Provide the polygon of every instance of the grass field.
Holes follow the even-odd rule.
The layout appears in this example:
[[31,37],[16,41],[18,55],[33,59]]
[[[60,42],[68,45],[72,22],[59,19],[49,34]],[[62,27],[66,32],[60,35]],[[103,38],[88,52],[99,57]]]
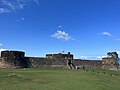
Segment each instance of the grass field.
[[96,70],[90,70],[86,71],[82,70],[75,71],[77,70],[67,70],[59,68],[32,68],[30,69],[0,69],[0,90],[120,90],[120,72],[118,71],[114,71]]

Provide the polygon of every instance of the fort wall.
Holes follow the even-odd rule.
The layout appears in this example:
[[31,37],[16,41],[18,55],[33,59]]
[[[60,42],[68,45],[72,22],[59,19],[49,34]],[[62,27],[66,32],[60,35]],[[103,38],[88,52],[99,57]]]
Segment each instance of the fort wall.
[[104,69],[117,70],[119,68],[118,65],[119,67],[118,58],[113,58],[105,57],[107,58],[103,58],[102,61],[102,68]]
[[28,68],[32,68],[43,67],[64,67],[68,64],[67,63],[66,59],[52,59],[40,58],[36,57],[38,58],[34,57],[25,57],[26,65]]
[[[43,67],[62,67],[66,68],[67,66],[67,61],[68,63],[67,59],[51,59],[50,57],[50,59],[35,57],[25,57],[26,65],[28,68],[32,68]],[[100,60],[85,60],[77,59],[73,59],[72,61],[75,66],[78,66],[88,68],[101,68],[102,66],[102,61]]]
[[1,53],[0,64],[0,68],[20,68],[25,67],[24,54],[26,53],[19,51],[2,51]]
[[62,67],[66,68],[68,64],[69,59],[73,60],[71,62],[75,65],[73,66],[78,66],[82,68],[82,67],[87,68],[98,68],[109,69],[114,70],[118,69],[118,59],[116,58],[104,58],[101,60],[87,60],[77,59],[73,59],[73,55],[69,53],[67,54],[63,54],[63,57],[62,54],[49,54],[49,55],[45,57],[47,58],[35,57],[25,57],[25,53],[20,51],[3,51],[1,52],[0,63],[0,68],[32,68],[47,67]]
[[68,54],[61,54],[63,53],[55,54],[46,54],[46,58],[49,59],[68,59],[69,58],[73,59],[73,54],[69,54],[71,53],[69,51]]
[[[67,66],[67,59],[48,59],[44,58],[32,57],[25,57],[23,61],[22,59],[22,63],[20,60],[19,64],[16,60],[12,59],[8,59],[2,58],[0,60],[0,67],[3,68],[20,68],[24,67],[25,68],[32,68],[47,67],[62,67],[66,68]],[[102,61],[100,60],[101,61],[97,60],[85,60],[77,59],[73,59],[72,61],[76,67],[77,66],[88,68],[101,68],[102,64]],[[18,64],[15,63],[17,62]]]
[[78,66],[88,68],[101,68],[102,66],[102,60],[86,60],[78,59],[74,59],[73,62],[75,66]]

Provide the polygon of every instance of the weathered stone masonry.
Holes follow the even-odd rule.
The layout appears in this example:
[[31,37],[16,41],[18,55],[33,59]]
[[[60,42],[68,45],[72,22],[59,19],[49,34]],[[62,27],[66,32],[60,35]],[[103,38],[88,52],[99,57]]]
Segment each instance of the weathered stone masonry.
[[1,54],[0,63],[0,67],[3,68],[11,68],[9,67],[14,68],[20,68],[25,67],[24,55],[25,53],[21,51],[2,51]]
[[3,51],[1,52],[0,63],[0,68],[31,68],[46,67],[67,67],[67,63],[68,59],[72,59],[72,61],[75,66],[79,66],[87,68],[96,68],[111,69],[117,69],[118,65],[118,63],[116,59],[111,58],[107,59],[103,58],[103,60],[85,60],[77,59],[73,59],[73,55],[69,53],[67,54],[60,54],[62,53],[56,54],[48,54],[47,53],[46,58],[34,57],[25,57],[25,52],[19,51]]
[[102,61],[102,68],[107,69],[113,70],[117,70],[119,65],[118,64],[118,58],[113,58],[105,57],[107,58],[103,58]]

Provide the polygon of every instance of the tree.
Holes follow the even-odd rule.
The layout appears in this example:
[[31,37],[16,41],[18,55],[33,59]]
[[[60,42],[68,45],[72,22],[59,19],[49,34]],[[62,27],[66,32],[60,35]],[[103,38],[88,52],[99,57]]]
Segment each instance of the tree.
[[109,52],[107,53],[108,57],[115,58],[119,58],[117,52]]

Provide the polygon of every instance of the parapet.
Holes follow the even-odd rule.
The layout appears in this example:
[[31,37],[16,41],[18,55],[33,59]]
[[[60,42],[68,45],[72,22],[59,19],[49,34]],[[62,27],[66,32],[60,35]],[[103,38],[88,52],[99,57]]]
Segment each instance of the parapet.
[[49,59],[66,59],[70,58],[73,59],[73,54],[69,54],[71,53],[69,51],[68,54],[64,54],[60,53],[56,54],[46,54],[46,58]]
[[21,51],[13,51],[5,50],[7,51],[2,51],[1,53],[1,57],[13,57],[20,58],[24,58],[25,54],[25,52]]

